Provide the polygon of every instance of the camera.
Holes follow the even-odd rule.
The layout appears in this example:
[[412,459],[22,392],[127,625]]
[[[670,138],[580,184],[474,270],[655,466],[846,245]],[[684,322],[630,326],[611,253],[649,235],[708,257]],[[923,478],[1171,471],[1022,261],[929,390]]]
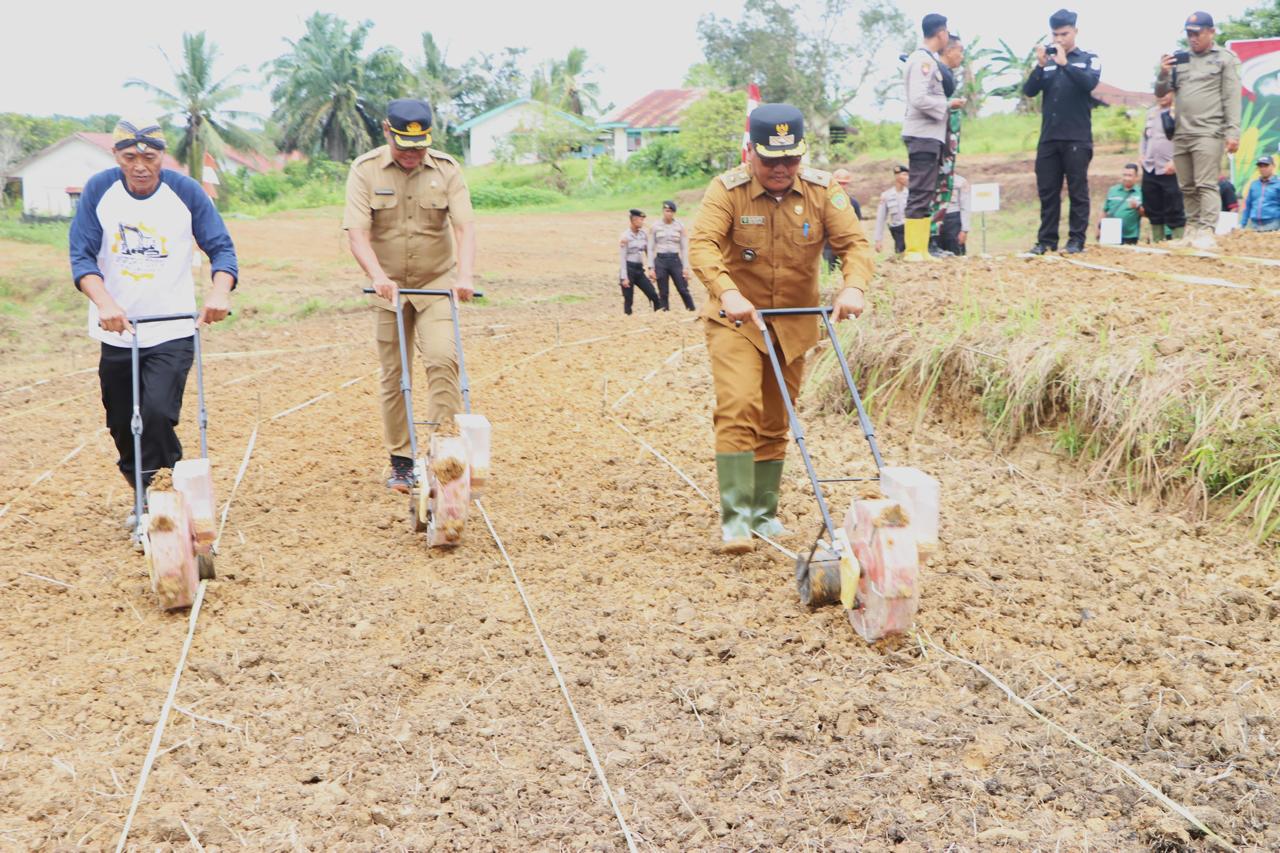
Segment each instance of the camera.
[[1046,47],[1045,52],[1046,56],[1053,56],[1057,54],[1058,50],[1057,45],[1051,45]]
[[1175,50],[1172,55],[1176,64],[1185,64],[1190,62],[1191,56],[1190,51],[1180,50]]

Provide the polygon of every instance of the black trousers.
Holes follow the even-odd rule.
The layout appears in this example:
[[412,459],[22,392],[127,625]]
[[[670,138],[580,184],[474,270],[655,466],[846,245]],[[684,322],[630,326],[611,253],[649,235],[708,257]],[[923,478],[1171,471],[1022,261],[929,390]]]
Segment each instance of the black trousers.
[[655,273],[659,300],[662,310],[669,310],[669,284],[674,283],[676,289],[679,294],[686,309],[692,312],[695,308],[694,303],[689,290],[688,283],[684,275],[679,253],[657,253],[655,260]]
[[905,218],[910,219],[930,218],[931,207],[936,195],[944,143],[940,140],[917,137],[904,137],[907,146],[909,172],[908,197],[905,209]]
[[[139,350],[139,375],[143,485],[148,485],[155,471],[170,467],[182,458],[182,447],[175,430],[179,420],[187,377],[193,361],[193,338],[182,338]],[[131,424],[133,409],[131,359],[131,348],[105,344],[101,345],[99,369],[100,389],[108,427],[119,453],[118,468],[130,484],[134,485],[135,461]]]
[[1154,227],[1163,225],[1172,228],[1186,227],[1186,219],[1183,198],[1176,174],[1165,175],[1144,171],[1142,183],[1143,206],[1150,223]]
[[655,311],[660,310],[661,304],[653,287],[644,272],[644,265],[639,262],[628,261],[626,265],[629,285],[624,283],[621,287],[624,301],[624,313],[630,315],[633,311],[633,303],[635,290],[639,288],[650,301]]
[[1093,153],[1092,144],[1083,142],[1047,141],[1039,144],[1034,164],[1041,210],[1041,223],[1038,236],[1039,243],[1052,249],[1058,248],[1062,185],[1065,176],[1070,202],[1068,242],[1083,246],[1089,222],[1090,204],[1088,181],[1088,169]]
[[958,238],[961,231],[962,221],[961,212],[946,213],[939,230],[939,244],[942,249],[958,256],[966,255],[966,246],[959,243]]
[[905,252],[905,229],[903,225],[895,226],[889,225],[888,230],[893,239],[895,252],[897,254],[901,254]]

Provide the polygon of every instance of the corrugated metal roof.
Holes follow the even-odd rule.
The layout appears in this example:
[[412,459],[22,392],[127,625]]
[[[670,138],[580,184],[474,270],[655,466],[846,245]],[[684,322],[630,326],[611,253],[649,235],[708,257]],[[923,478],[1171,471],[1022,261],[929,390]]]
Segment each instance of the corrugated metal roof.
[[612,116],[604,123],[624,126],[634,129],[677,127],[685,111],[690,105],[703,97],[706,90],[696,89],[664,89],[654,90]]

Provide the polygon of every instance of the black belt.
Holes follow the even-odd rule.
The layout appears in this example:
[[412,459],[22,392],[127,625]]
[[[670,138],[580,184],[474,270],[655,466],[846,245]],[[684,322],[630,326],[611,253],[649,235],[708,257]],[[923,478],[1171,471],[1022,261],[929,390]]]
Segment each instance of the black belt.
[[679,258],[679,253],[677,252],[660,252],[656,253],[657,257],[668,257]]

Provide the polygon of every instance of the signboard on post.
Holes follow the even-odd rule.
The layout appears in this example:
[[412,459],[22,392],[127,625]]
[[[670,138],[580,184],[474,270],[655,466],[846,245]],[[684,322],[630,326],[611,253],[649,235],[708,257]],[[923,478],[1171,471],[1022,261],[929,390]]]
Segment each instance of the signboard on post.
[[1000,209],[1000,188],[998,183],[990,183],[978,184],[970,185],[971,212],[977,213],[994,212]]
[[1123,224],[1122,219],[1111,217],[1100,219],[1100,226],[1099,243],[1102,245],[1108,245],[1114,246],[1122,244]]
[[1280,148],[1280,38],[1229,40],[1226,46],[1239,58],[1242,88],[1241,138],[1238,152],[1234,156],[1234,167],[1233,181],[1243,197],[1248,185],[1257,178],[1256,161],[1259,156],[1276,153]]

